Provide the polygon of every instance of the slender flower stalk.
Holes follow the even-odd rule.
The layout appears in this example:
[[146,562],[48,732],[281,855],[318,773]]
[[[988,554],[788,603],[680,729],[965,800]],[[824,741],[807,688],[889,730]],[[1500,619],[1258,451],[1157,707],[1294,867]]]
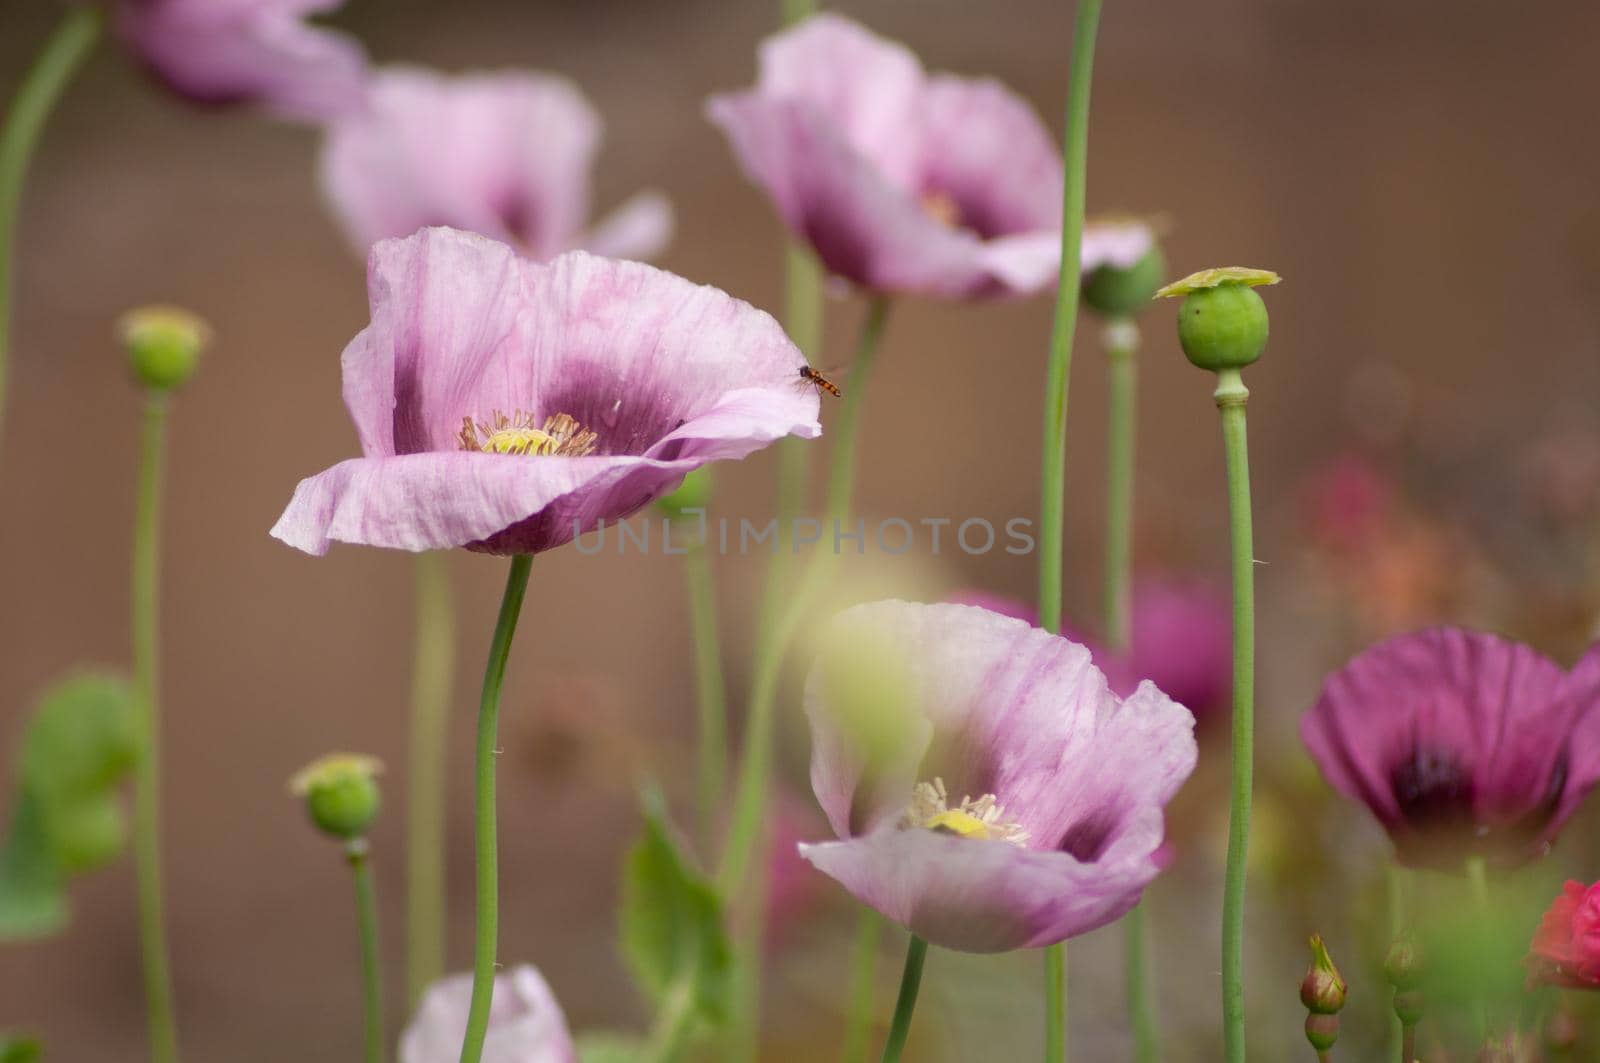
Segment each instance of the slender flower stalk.
[[151,389],[146,399],[135,517],[131,584],[132,612],[133,679],[140,754],[135,778],[134,839],[140,936],[150,1049],[153,1063],[177,1063],[178,1046],[165,918],[160,829],[160,714],[157,690],[158,626],[159,520],[168,397],[164,391]]
[[698,727],[697,790],[701,835],[710,851],[724,797],[728,754],[726,702],[715,583],[710,554],[703,536],[697,536],[685,549],[685,575],[690,608],[691,633],[694,653]]
[[[1481,856],[1472,856],[1467,859],[1465,866],[1465,877],[1476,917],[1482,926],[1494,925],[1494,914],[1491,904],[1487,874],[1486,860]],[[1475,1017],[1479,1041],[1488,1039],[1490,1031],[1489,1007],[1486,989],[1480,984],[1475,1003]]]
[[413,653],[408,822],[407,971],[409,1004],[415,1006],[425,989],[443,975],[445,923],[445,819],[448,723],[454,672],[454,620],[447,554],[428,550],[415,558],[415,629]]
[[[1410,894],[1412,882],[1410,871],[1396,863],[1391,863],[1387,869],[1386,884],[1388,919],[1388,931],[1391,942],[1399,940],[1405,931],[1409,921]],[[1402,1044],[1404,1036],[1403,1025],[1397,1015],[1391,1015],[1389,1025],[1389,1057],[1401,1059],[1402,1063],[1409,1063]]]
[[377,906],[373,873],[368,860],[368,845],[363,838],[351,842],[347,848],[347,859],[351,868],[356,901],[362,973],[364,1050],[365,1063],[382,1063],[385,1058],[385,1039],[382,1002],[382,989]]
[[[1064,136],[1064,176],[1060,271],[1046,377],[1040,522],[1039,611],[1041,627],[1055,634],[1060,631],[1067,408],[1070,363],[1080,295],[1082,241],[1086,193],[1086,162],[1090,95],[1094,51],[1101,6],[1100,0],[1080,0],[1074,35]],[[1066,967],[1064,943],[1046,949],[1045,1063],[1060,1063],[1065,1059]]]
[[895,1063],[899,1060],[908,1035],[911,1020],[918,994],[927,950],[927,941],[913,934],[909,940],[903,973],[895,1010],[882,1058],[883,1063]]
[[0,130],[0,428],[3,428],[8,380],[14,259],[21,195],[29,164],[49,114],[99,39],[105,16],[98,4],[72,5],[31,67],[11,103]]
[[847,1018],[843,1049],[841,1056],[842,1063],[866,1063],[874,1011],[879,947],[883,929],[883,917],[872,908],[863,906],[859,915],[852,953]]
[[477,906],[472,995],[460,1063],[479,1063],[488,1029],[496,968],[498,924],[498,881],[495,765],[500,697],[508,655],[526,591],[533,555],[519,554],[513,556],[487,660],[479,711],[475,787],[477,867],[476,902]]

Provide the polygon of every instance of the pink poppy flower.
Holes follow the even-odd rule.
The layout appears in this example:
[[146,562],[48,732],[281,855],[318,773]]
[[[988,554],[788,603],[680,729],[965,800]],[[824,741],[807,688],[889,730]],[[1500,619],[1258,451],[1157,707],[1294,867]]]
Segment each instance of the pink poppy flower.
[[[482,1063],[576,1063],[577,1055],[563,1013],[548,984],[536,968],[521,964],[496,976],[487,1035],[483,1046]],[[425,991],[414,1018],[400,1037],[399,1063],[457,1063],[467,1024],[472,986],[471,974],[459,974],[440,980]]]
[[561,545],[604,520],[619,520],[675,487],[689,471],[712,461],[742,457],[785,435],[820,435],[816,390],[796,386],[804,358],[770,316],[727,295],[648,266],[570,252],[543,266],[520,258],[506,245],[472,234],[437,228],[375,245],[368,264],[372,322],[343,352],[344,395],[364,454],[302,481],[271,534],[292,546],[320,556],[332,540],[416,551],[459,546],[496,554],[537,552]]
[[1569,880],[1543,917],[1533,939],[1525,963],[1530,988],[1541,984],[1571,988],[1600,989],[1600,882],[1586,888],[1582,883]]
[[306,24],[309,16],[337,8],[343,0],[120,0],[115,11],[120,36],[152,73],[179,94],[201,103],[257,103],[286,118],[317,122],[360,109],[363,99],[366,63],[362,48],[346,35]]
[[321,158],[321,178],[326,195],[352,243],[363,252],[379,239],[407,236],[426,226],[441,225],[483,234],[514,245],[526,256],[542,261],[577,247],[610,257],[643,259],[663,249],[672,232],[672,211],[664,196],[651,192],[638,194],[589,231],[591,172],[602,137],[602,122],[574,84],[558,76],[510,71],[451,77],[417,68],[392,68],[377,73],[370,82],[366,109],[329,126]]
[[[708,115],[728,136],[745,173],[768,193],[789,230],[810,244],[829,271],[871,291],[961,297],[1028,294],[1055,283],[1060,255],[1063,166],[1057,143],[1029,106],[996,81],[926,73],[913,53],[838,15],[818,14],[761,45],[758,84],[751,90],[712,98]],[[1085,251],[1098,255],[1110,245],[1100,240],[1085,240]],[[1085,255],[1085,269],[1104,264]]]
[[1157,872],[1166,804],[1194,768],[1197,753],[1191,714],[1146,682],[1125,700],[1112,693],[1086,648],[1013,619],[969,606],[884,601],[851,608],[835,619],[808,679],[805,700],[813,737],[812,784],[839,841],[802,846],[800,853],[862,901],[934,944],[965,951],[988,952],[1048,945],[1106,924],[1131,909]]
[[1543,855],[1566,820],[1600,777],[1600,654],[1592,650],[1570,675],[1531,648],[1493,635],[1453,628],[1436,628],[1387,640],[1367,649],[1327,679],[1317,703],[1301,720],[1301,736],[1328,782],[1347,798],[1364,803],[1389,833],[1402,864],[1458,870],[1473,855],[1513,866]]

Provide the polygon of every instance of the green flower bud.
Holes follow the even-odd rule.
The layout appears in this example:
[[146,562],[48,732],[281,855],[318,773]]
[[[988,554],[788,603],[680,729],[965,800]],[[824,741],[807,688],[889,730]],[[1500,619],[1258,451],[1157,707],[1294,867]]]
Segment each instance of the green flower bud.
[[670,518],[680,518],[687,510],[704,510],[710,503],[714,489],[713,477],[709,466],[702,466],[688,474],[678,488],[657,500],[656,505],[661,512]]
[[145,387],[159,391],[171,390],[185,383],[197,368],[200,356],[210,339],[212,330],[200,318],[184,310],[170,307],[153,306],[133,310],[120,319],[118,332],[127,350],[134,377]]
[[1153,246],[1134,266],[1123,269],[1108,265],[1098,267],[1084,277],[1082,293],[1085,304],[1094,311],[1108,318],[1128,317],[1136,313],[1152,300],[1166,271],[1166,263],[1159,246]]
[[1263,300],[1252,290],[1254,286],[1276,284],[1281,278],[1273,272],[1239,267],[1227,267],[1198,272],[1159,290],[1156,297],[1184,296],[1179,312],[1178,330],[1181,345],[1192,364],[1214,372],[1248,366],[1259,358],[1268,338],[1268,316]]
[[1343,1008],[1346,998],[1346,983],[1334,964],[1320,935],[1313,934],[1309,940],[1314,959],[1301,985],[1300,996],[1305,1007],[1314,1014],[1333,1015]]
[[355,754],[333,754],[318,759],[296,774],[290,781],[290,792],[305,799],[311,821],[323,832],[340,839],[349,841],[363,836],[377,816],[381,802],[376,777],[382,770],[381,762],[372,757]]
[[1310,1044],[1319,1053],[1329,1051],[1334,1045],[1337,1039],[1340,1027],[1340,1021],[1337,1015],[1312,1013],[1308,1015],[1305,1024],[1305,1034]]
[[1386,979],[1391,986],[1400,991],[1414,989],[1421,981],[1421,963],[1415,943],[1409,934],[1403,934],[1395,939],[1385,959],[1384,970]]
[[1403,1025],[1412,1026],[1416,1025],[1423,1016],[1424,1008],[1424,999],[1422,994],[1419,990],[1396,991],[1393,1002],[1394,1012]]

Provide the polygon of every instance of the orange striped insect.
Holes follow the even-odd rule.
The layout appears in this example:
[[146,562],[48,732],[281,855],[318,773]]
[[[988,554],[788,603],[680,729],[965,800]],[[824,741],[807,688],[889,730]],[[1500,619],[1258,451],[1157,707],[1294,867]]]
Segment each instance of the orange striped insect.
[[813,386],[821,391],[825,391],[836,398],[842,397],[842,390],[830,380],[821,372],[808,365],[799,367],[798,374],[803,384]]

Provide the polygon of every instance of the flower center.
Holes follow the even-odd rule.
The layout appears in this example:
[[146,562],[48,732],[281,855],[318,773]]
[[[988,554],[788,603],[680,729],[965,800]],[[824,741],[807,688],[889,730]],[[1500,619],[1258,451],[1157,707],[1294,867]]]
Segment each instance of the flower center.
[[470,417],[464,417],[462,428],[457,437],[462,450],[497,454],[547,456],[586,456],[596,449],[598,434],[583,427],[576,419],[565,413],[556,414],[547,418],[541,427],[535,427],[532,415],[517,410],[509,417],[501,411],[494,410],[490,422],[475,421]]
[[1030,834],[1019,823],[1007,819],[994,794],[985,794],[977,798],[964,797],[955,808],[950,806],[946,787],[941,778],[935,777],[932,782],[918,783],[914,789],[912,799],[900,822],[901,829],[919,828],[966,838],[985,840],[1001,840],[1023,848]]
[[935,220],[952,229],[959,229],[963,227],[963,213],[959,204],[950,196],[942,192],[933,191],[924,193],[921,198],[921,204],[924,211]]

